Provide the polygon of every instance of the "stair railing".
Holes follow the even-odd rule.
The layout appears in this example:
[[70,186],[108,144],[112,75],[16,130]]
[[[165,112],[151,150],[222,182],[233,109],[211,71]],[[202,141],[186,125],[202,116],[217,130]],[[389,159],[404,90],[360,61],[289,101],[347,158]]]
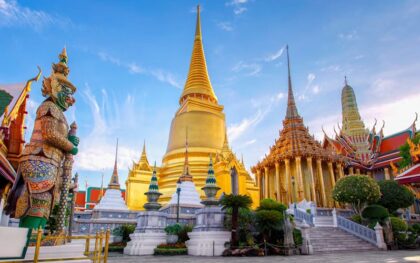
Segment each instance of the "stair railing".
[[307,213],[307,212],[302,210],[302,209],[295,207],[294,210],[294,216],[295,220],[299,221],[300,222],[307,221],[305,222],[311,226],[314,226],[314,217],[311,213]]
[[344,231],[354,235],[370,243],[381,249],[386,250],[386,245],[384,241],[383,232],[382,227],[378,224],[376,225],[374,230],[345,218],[345,217],[336,214],[336,223],[337,227]]

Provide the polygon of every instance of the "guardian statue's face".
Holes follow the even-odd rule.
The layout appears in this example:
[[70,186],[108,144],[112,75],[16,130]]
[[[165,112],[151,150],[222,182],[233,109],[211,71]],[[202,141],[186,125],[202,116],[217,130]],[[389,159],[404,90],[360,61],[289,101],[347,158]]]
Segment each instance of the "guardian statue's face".
[[74,93],[72,89],[69,87],[63,84],[61,85],[61,89],[57,94],[57,98],[55,99],[55,103],[64,111],[65,111],[75,103],[75,100],[73,96]]

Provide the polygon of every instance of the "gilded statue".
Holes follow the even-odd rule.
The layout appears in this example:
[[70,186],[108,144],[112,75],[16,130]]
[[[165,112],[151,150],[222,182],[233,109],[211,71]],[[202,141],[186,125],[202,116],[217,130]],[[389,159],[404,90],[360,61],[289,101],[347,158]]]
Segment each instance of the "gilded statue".
[[37,109],[32,135],[30,141],[26,146],[20,158],[16,181],[8,198],[8,204],[5,211],[13,216],[20,219],[20,227],[33,228],[44,228],[50,215],[51,210],[59,200],[62,181],[65,157],[69,155],[76,155],[78,151],[79,138],[72,133],[69,134],[69,127],[64,112],[75,103],[74,94],[77,88],[66,78],[70,71],[67,65],[68,59],[65,47],[59,57],[59,62],[52,65],[52,73],[48,78],[44,78],[42,85],[42,95],[46,98]]

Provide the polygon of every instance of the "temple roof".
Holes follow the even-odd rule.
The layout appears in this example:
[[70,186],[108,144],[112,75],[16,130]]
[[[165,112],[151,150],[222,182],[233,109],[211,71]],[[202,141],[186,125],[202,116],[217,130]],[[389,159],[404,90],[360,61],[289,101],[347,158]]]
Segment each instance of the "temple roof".
[[288,78],[288,99],[285,119],[283,121],[283,128],[280,132],[279,139],[275,141],[274,145],[270,147],[270,152],[257,166],[261,165],[264,166],[270,166],[281,159],[294,158],[299,156],[304,157],[310,157],[333,160],[339,160],[342,158],[332,152],[322,148],[321,144],[310,134],[308,128],[304,125],[303,118],[298,113],[297,107],[294,98],[291,78],[289,54],[287,46]]
[[213,90],[208,73],[207,69],[202,40],[201,28],[200,13],[200,9],[197,5],[197,14],[196,29],[191,59],[189,71],[187,79],[185,84],[184,89],[180,98],[180,105],[188,96],[201,97],[209,101],[217,102],[217,98]]

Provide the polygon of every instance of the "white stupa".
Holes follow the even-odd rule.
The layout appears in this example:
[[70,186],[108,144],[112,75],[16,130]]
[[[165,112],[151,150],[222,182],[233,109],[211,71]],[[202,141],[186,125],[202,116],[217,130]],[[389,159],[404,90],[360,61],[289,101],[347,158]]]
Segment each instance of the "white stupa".
[[99,204],[96,205],[93,210],[122,211],[129,211],[122,196],[122,193],[120,187],[118,173],[117,165],[118,145],[118,141],[117,139],[116,153],[113,173],[109,184],[104,196],[100,200]]

